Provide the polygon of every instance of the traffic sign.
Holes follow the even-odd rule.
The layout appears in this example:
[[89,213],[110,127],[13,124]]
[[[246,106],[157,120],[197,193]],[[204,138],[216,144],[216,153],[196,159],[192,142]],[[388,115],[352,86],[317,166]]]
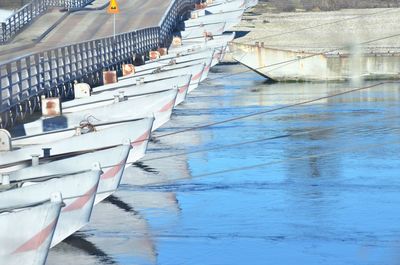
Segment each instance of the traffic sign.
[[116,0],[110,0],[110,3],[108,8],[107,11],[110,14],[119,14],[120,12],[118,4]]

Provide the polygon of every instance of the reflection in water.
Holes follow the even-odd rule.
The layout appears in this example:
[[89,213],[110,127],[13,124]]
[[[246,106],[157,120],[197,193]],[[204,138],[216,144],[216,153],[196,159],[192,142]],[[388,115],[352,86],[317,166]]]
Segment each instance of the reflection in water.
[[147,222],[129,205],[115,196],[112,196],[96,207],[93,212],[90,224],[55,248],[51,250],[47,264],[80,264],[84,265],[99,264],[140,264],[155,264],[157,257],[156,248],[152,239]]
[[[177,193],[181,210],[179,224],[154,234],[158,249],[160,264],[263,264],[271,262],[278,264],[380,264],[393,260],[400,234],[397,224],[400,199],[396,190],[400,183],[394,176],[398,175],[400,164],[395,154],[400,150],[398,145],[385,146],[379,150],[356,151],[320,157],[318,155],[329,151],[399,139],[399,134],[392,129],[400,126],[399,89],[394,83],[339,97],[231,123],[200,131],[204,140],[198,148],[206,148],[211,146],[323,128],[327,130],[225,150],[214,150],[201,155],[195,154],[187,156],[192,176],[239,166],[244,166],[278,160],[283,163],[261,168],[164,185],[150,186],[150,190],[162,190]],[[197,117],[206,116],[210,123],[245,114],[329,95],[350,89],[350,85],[343,83],[318,84],[306,83],[266,84],[252,73],[224,78],[217,72],[213,79],[197,90],[182,111],[189,124],[195,124]],[[178,144],[180,150],[192,150],[190,143]],[[367,253],[360,258],[358,253],[369,245]],[[292,157],[310,157],[304,160],[288,160]],[[155,222],[156,215],[148,217],[150,223]],[[231,71],[231,67],[220,67],[226,70]],[[374,119],[378,122],[368,122]]]
[[[164,265],[191,264],[342,264],[362,265],[395,264],[400,243],[400,230],[398,223],[400,216],[399,175],[400,161],[398,157],[400,146],[383,144],[378,148],[331,154],[327,156],[317,156],[333,150],[390,142],[400,139],[400,134],[394,129],[400,127],[400,90],[397,84],[388,84],[363,91],[313,103],[168,137],[161,135],[202,124],[215,122],[246,114],[317,98],[348,90],[350,85],[343,83],[293,83],[267,84],[253,72],[225,77],[226,73],[244,71],[241,66],[222,66],[214,69],[209,79],[192,94],[184,104],[177,109],[171,121],[155,134],[145,158],[126,170],[119,191],[95,209],[92,222],[79,233],[92,249],[68,247],[65,256],[66,260],[75,260],[74,265],[99,264],[160,264]],[[315,132],[253,144],[180,156],[174,154],[240,142],[311,130]],[[266,167],[202,178],[195,177],[208,172],[269,162],[282,161]],[[49,264],[60,264],[62,250],[58,247],[51,251]],[[293,160],[294,157],[307,157],[303,160]]]
[[148,209],[155,209],[155,208],[170,212],[171,213],[178,213],[180,209],[179,206],[178,200],[175,193],[164,192],[138,191],[129,190],[125,189],[121,189],[118,193],[118,196],[122,198],[122,200],[130,202],[135,205],[137,209],[141,210]]
[[84,228],[82,232],[88,235],[87,239],[108,253],[120,264],[130,264],[135,263],[154,264],[157,256],[155,246],[147,223],[145,219],[134,211],[123,202],[119,202],[117,197],[113,197],[112,203],[103,203],[97,207],[94,211],[91,224]]
[[47,264],[60,264],[61,260],[63,264],[76,264],[76,263],[84,265],[95,264],[116,264],[116,262],[106,253],[91,242],[85,239],[84,235],[80,233],[75,233],[53,248],[50,252],[47,260]]
[[144,159],[125,170],[123,178],[121,182],[123,187],[131,185],[131,186],[135,186],[146,185],[153,183],[160,183],[173,180],[186,179],[190,178],[190,175],[185,157],[167,157],[163,159],[157,160],[146,161],[145,159],[148,159],[152,157],[157,157],[161,154],[164,156],[168,156],[172,152],[154,152],[150,150]]
[[136,211],[135,211],[133,207],[132,207],[127,203],[121,200],[117,197],[113,195],[111,195],[104,201],[110,203],[114,205],[122,210],[123,210],[127,212],[131,213],[135,215],[136,215],[140,214]]

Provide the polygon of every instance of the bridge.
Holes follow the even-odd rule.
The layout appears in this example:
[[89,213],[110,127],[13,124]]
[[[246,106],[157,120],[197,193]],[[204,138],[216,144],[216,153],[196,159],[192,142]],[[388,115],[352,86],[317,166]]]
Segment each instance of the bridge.
[[[122,12],[116,16],[117,34],[113,38],[113,16],[105,12],[108,0],[32,0],[32,2],[15,13],[9,22],[8,28],[15,28],[2,37],[3,42],[0,48],[0,79],[1,83],[0,104],[0,127],[11,127],[16,121],[24,118],[27,114],[31,114],[39,108],[41,95],[67,97],[72,96],[74,81],[90,83],[93,87],[102,83],[102,71],[107,70],[114,70],[121,71],[122,64],[132,63],[136,55],[145,55],[151,50],[169,45],[171,41],[173,31],[186,12],[193,7],[197,0],[150,0],[146,1],[138,0],[122,0],[118,1]],[[30,12],[38,12],[42,10],[39,15],[26,15]],[[22,20],[27,21],[25,25],[20,25]]]

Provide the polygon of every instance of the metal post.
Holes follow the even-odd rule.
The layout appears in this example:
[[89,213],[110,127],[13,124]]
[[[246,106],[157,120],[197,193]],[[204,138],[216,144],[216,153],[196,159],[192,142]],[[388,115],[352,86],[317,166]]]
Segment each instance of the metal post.
[[116,22],[116,16],[117,15],[113,14],[113,32],[114,40],[115,42],[116,30],[116,24],[115,26]]
[[1,39],[0,43],[5,43],[6,41],[6,23],[2,22],[1,25]]
[[[148,28],[132,32],[126,35],[122,34],[116,40],[116,14],[113,14],[113,38],[106,38],[95,40],[88,49],[93,49],[91,54],[95,54],[93,50],[97,50],[97,58],[89,57],[94,60],[85,59],[81,59],[78,63],[73,57],[78,56],[74,49],[79,46],[81,55],[87,50],[82,50],[83,45],[72,45],[46,51],[30,55],[31,57],[23,60],[32,60],[32,62],[27,62],[28,79],[21,75],[23,69],[21,64],[20,68],[18,81],[14,80],[13,76],[18,76],[13,71],[14,66],[20,58],[14,60],[6,65],[1,65],[3,70],[6,66],[6,73],[1,72],[1,78],[9,81],[7,86],[0,90],[9,90],[9,95],[14,95],[13,87],[19,86],[23,83],[22,79],[27,80],[29,87],[35,86],[39,94],[47,93],[58,84],[63,83],[64,86],[70,84],[72,79],[79,78],[89,73],[96,77],[100,80],[102,69],[106,67],[112,67],[119,64],[123,60],[133,60],[132,56],[138,54],[143,54],[150,49],[155,48],[161,45],[166,45],[172,37],[171,33],[178,17],[190,3],[196,2],[193,0],[175,0],[158,27]],[[68,7],[82,6],[87,4],[91,0],[81,0],[77,1],[65,0],[32,0],[32,6],[24,11],[19,12],[25,16],[28,12],[32,12],[31,17],[26,17],[28,20],[38,16],[46,10],[47,6],[58,5],[63,4]],[[0,23],[0,32],[3,36],[0,41],[4,41],[14,35],[14,31],[18,31],[17,23],[14,15],[7,23]],[[14,97],[9,98],[0,92],[0,112],[2,112],[3,117],[20,102]],[[84,60],[87,60],[87,67],[80,67],[77,65],[82,65]],[[6,106],[3,101],[11,100],[10,106]],[[62,63],[58,61],[61,55]],[[53,70],[58,70],[53,76]],[[45,66],[49,63],[49,69]],[[45,77],[49,74],[49,78]],[[62,69],[62,74],[59,70]]]

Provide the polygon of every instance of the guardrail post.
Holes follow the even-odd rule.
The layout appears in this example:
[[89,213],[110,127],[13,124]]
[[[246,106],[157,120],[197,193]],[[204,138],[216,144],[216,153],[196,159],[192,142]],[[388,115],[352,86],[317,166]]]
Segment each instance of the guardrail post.
[[6,67],[6,72],[7,76],[8,88],[7,86],[9,98],[10,102],[11,105],[12,101],[11,103],[12,99],[12,89],[13,85],[12,76],[12,69],[11,64],[8,64]]
[[[157,27],[152,27],[118,35],[115,39],[111,37],[61,47],[18,58],[0,66],[2,71],[0,72],[2,85],[0,93],[0,112],[4,118],[0,122],[5,125],[10,111],[15,110],[22,100],[33,100],[35,107],[41,103],[37,99],[40,94],[59,93],[66,97],[66,92],[59,90],[65,88],[71,89],[74,80],[84,80],[86,76],[87,81],[95,85],[101,84],[103,68],[120,69],[121,62],[134,62],[133,55],[143,55],[151,49],[168,45],[172,37],[172,33],[182,13],[188,10],[196,0],[175,0],[171,4]],[[12,38],[26,23],[41,14],[50,6],[63,6],[67,8],[85,6],[91,0],[32,0],[30,8],[25,7],[25,11],[21,11],[20,17],[13,16],[8,22],[0,24],[0,43]],[[4,89],[8,92],[3,94]],[[16,115],[12,114],[11,119]]]
[[97,40],[95,41],[96,55],[96,60],[97,64],[96,68],[97,82],[100,83],[102,82],[102,71],[103,67],[102,58],[102,45],[101,40]]
[[44,57],[43,53],[39,53],[37,57],[37,68],[39,84],[40,84],[39,87],[40,92],[42,92],[44,90],[45,86],[44,66]]
[[0,44],[3,43],[7,42],[6,41],[6,23],[2,22],[1,25],[1,31]]

